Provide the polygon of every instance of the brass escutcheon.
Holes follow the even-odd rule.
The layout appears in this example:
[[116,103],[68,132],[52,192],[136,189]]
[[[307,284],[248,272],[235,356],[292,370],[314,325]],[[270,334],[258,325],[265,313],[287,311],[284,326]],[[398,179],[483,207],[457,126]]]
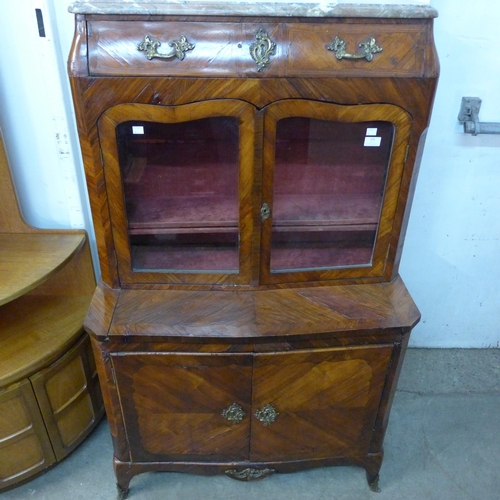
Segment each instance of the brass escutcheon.
[[242,407],[238,403],[233,403],[226,409],[222,411],[222,416],[229,421],[236,423],[240,423],[246,415]]
[[179,40],[173,40],[167,44],[174,49],[170,53],[166,54],[159,53],[157,50],[161,43],[159,40],[152,39],[149,35],[145,35],[143,41],[138,45],[137,50],[145,52],[145,57],[149,60],[156,58],[168,59],[177,58],[182,61],[185,56],[185,52],[194,49],[195,45],[188,42],[185,36],[182,34]]
[[258,410],[254,413],[255,417],[266,426],[274,422],[279,414],[271,404],[266,404],[264,407]]
[[255,41],[250,46],[250,55],[257,65],[259,73],[263,71],[270,65],[270,56],[275,54],[276,50],[276,44],[272,42],[267,33],[263,29],[259,29],[255,34]]
[[261,219],[263,221],[267,220],[270,216],[271,215],[271,211],[270,207],[267,203],[263,203],[263,204],[260,211]]

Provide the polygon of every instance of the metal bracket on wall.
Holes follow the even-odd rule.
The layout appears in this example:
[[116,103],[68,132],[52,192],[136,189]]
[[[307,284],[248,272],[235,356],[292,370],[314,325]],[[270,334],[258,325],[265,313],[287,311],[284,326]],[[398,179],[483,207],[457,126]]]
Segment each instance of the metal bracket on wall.
[[465,133],[469,133],[473,135],[484,134],[500,134],[500,123],[495,123],[479,122],[479,113],[481,105],[481,99],[477,97],[462,97],[461,105],[458,117],[458,120],[463,124]]

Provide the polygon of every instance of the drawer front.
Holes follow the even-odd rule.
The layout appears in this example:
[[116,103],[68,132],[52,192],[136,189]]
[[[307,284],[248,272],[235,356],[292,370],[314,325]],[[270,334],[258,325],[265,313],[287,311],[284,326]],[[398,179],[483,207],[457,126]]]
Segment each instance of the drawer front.
[[[142,22],[102,21],[89,23],[89,70],[91,75],[160,76],[215,76],[260,75],[259,68],[250,55],[250,47],[255,41],[255,33],[260,29],[264,29],[271,39],[279,40],[283,38],[279,33],[283,26],[237,23],[173,22]],[[146,52],[137,49],[147,34],[152,41],[160,41],[161,45],[157,47],[156,52],[161,55],[170,55],[173,50],[172,42],[179,41],[183,35],[192,48],[187,49],[182,60],[175,56],[168,58],[154,57],[148,60]],[[279,73],[279,67],[283,59],[282,44],[276,44],[275,54],[270,56],[271,62],[265,74],[273,76]]]
[[[356,24],[335,23],[314,25],[300,24],[292,24],[288,26],[289,49],[287,73],[296,76],[324,76],[334,74],[341,76],[419,76],[424,74],[424,64],[425,30],[423,25],[388,25],[364,23]],[[340,48],[335,51],[328,48],[337,36],[345,45],[345,56]],[[359,45],[371,39],[375,40],[373,45],[365,50]]]
[[[345,23],[334,21],[327,23],[255,23],[90,21],[88,27],[89,73],[94,76],[156,76],[235,77],[376,76],[422,76],[425,69],[424,50],[427,30],[424,24],[405,24]],[[337,36],[344,48],[336,51],[328,49]],[[370,48],[364,49],[359,44],[373,38]]]

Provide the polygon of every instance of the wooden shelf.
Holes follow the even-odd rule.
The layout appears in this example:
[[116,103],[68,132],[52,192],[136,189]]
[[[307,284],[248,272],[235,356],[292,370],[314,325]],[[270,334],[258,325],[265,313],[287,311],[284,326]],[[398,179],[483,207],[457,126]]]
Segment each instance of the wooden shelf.
[[293,195],[275,195],[273,214],[273,222],[279,226],[333,226],[338,227],[355,225],[370,224],[377,225],[383,198],[379,195],[369,194],[321,194]]
[[316,269],[322,269],[358,266],[367,266],[371,264],[373,247],[369,245],[361,245],[357,246],[351,245],[350,247],[336,248],[337,247],[323,248],[276,248],[271,253],[271,273],[280,272]]
[[0,306],[9,302],[35,288],[63,267],[82,246],[85,241],[85,234],[60,234],[46,233],[16,234],[0,234]]
[[72,296],[39,296],[34,295],[21,297],[0,308],[0,322],[2,326],[0,332],[0,387],[6,386],[20,379],[31,375],[42,368],[49,365],[68,350],[78,339],[83,333],[83,321],[87,312],[91,299],[90,295]]
[[[162,234],[211,233],[238,232],[237,201],[230,197],[212,196],[194,197],[180,196],[170,198],[145,198],[137,202],[129,215],[129,233],[133,235]],[[279,195],[275,197],[273,209],[273,226],[278,231],[287,231],[296,227],[303,231],[313,231],[320,227],[329,230],[345,229],[349,226],[354,231],[357,227],[370,225],[375,230],[378,222],[382,200],[381,195],[367,194],[337,195]]]
[[238,198],[215,196],[200,196],[196,197],[178,196],[170,198],[147,198],[137,201],[129,217],[129,234],[169,234],[187,230],[195,232],[202,230],[209,232],[238,228]]

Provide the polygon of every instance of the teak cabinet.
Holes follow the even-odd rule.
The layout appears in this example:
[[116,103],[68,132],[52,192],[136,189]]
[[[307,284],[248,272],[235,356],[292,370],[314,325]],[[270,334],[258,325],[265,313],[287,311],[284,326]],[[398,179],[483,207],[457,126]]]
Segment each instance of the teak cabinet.
[[241,16],[237,4],[222,16],[215,7],[142,2],[123,13],[112,2],[74,4],[77,22],[69,70],[103,274],[84,324],[92,339],[114,446],[114,462],[120,495],[125,498],[133,475],[149,470],[218,473],[245,480],[318,466],[353,463],[366,469],[370,486],[376,490],[390,408],[410,331],[421,316],[397,273],[411,201],[438,74],[438,64],[432,38],[432,20],[436,13],[429,7],[339,7],[319,14],[303,5],[291,16],[281,3],[272,13],[263,4]]
[[0,130],[0,469],[0,492],[12,488],[41,474],[68,456],[91,432],[105,413],[89,337],[84,331],[83,324],[96,285],[87,236],[84,231],[40,229],[32,227],[25,222],[20,211]]

